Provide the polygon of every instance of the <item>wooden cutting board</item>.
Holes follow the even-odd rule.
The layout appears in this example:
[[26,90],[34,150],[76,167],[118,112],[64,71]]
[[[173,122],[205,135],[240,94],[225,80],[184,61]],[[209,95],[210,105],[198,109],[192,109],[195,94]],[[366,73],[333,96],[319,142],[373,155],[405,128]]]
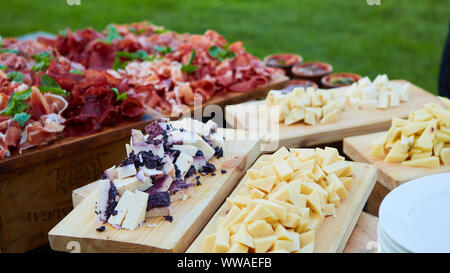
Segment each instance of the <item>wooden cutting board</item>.
[[[251,164],[256,160],[260,153],[258,144],[259,140],[238,140],[229,138],[237,130],[225,129],[226,144],[224,150],[224,157],[210,161],[217,167],[216,175],[201,176],[200,181],[203,184],[195,188],[193,196],[183,201],[179,201],[172,204],[173,212],[173,222],[165,221],[163,217],[147,219],[145,225],[134,231],[122,230],[116,230],[110,224],[105,224],[106,229],[103,233],[95,230],[101,225],[95,222],[94,211],[97,188],[48,233],[51,249],[61,251],[70,251],[75,244],[81,252],[184,252],[217,209],[223,202]],[[220,169],[226,169],[228,173],[222,174]],[[149,224],[156,224],[156,227],[145,227]]]
[[[360,216],[354,229],[347,243],[343,252],[346,253],[372,253],[376,252],[377,232],[378,217],[374,216],[363,211]],[[93,191],[94,191],[97,185],[97,182],[93,182],[77,189],[72,192],[72,198],[74,207],[80,204],[82,200],[86,198]]]
[[370,143],[383,135],[387,134],[387,131],[359,136],[345,138],[343,145],[344,153],[354,161],[367,163],[376,165],[379,170],[379,176],[378,181],[389,190],[392,190],[403,183],[416,178],[439,173],[450,172],[450,165],[442,166],[438,169],[403,166],[398,163],[385,163],[383,158],[372,157],[369,154],[371,148]]
[[[340,119],[336,122],[312,126],[304,123],[297,123],[286,127],[283,123],[279,123],[279,128],[272,131],[267,129],[267,113],[256,110],[258,106],[265,105],[265,101],[253,101],[240,104],[227,106],[225,111],[227,122],[235,128],[248,130],[256,134],[267,142],[268,152],[276,150],[282,146],[291,147],[305,147],[337,141],[340,141],[347,137],[386,130],[391,126],[391,120],[394,116],[407,118],[409,112],[420,109],[425,104],[431,102],[439,102],[439,100],[432,94],[410,83],[409,89],[410,95],[410,101],[406,103],[401,103],[399,107],[385,109],[363,110],[347,109],[340,114]],[[332,92],[345,94],[345,88],[340,88]],[[407,82],[403,80],[397,80],[397,82]],[[270,128],[275,128],[273,124]]]
[[[326,252],[331,253],[343,251],[362,211],[364,205],[377,179],[377,169],[375,166],[361,163],[353,163],[354,179],[352,187],[349,191],[349,197],[342,201],[339,207],[336,208],[337,217],[326,217],[320,228],[316,231],[315,252],[321,253]],[[197,253],[202,251],[203,242],[205,237],[212,233],[216,232],[218,221],[220,217],[225,216],[228,210],[225,202],[212,218],[200,234],[186,252],[191,253]],[[245,185],[242,181],[245,181],[246,175],[238,185],[231,195],[232,196],[236,195]],[[262,155],[257,161],[267,161],[270,155]]]

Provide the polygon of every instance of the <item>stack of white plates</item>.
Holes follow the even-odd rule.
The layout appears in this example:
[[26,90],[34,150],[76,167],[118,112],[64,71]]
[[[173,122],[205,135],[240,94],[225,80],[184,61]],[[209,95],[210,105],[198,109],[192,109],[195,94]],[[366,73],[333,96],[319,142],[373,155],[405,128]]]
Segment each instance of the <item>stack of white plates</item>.
[[433,252],[450,252],[450,173],[445,173],[423,177],[410,181],[398,187],[388,194],[381,204],[379,212],[379,221],[377,230],[379,246],[379,252],[390,253],[403,253],[412,252],[416,253]]

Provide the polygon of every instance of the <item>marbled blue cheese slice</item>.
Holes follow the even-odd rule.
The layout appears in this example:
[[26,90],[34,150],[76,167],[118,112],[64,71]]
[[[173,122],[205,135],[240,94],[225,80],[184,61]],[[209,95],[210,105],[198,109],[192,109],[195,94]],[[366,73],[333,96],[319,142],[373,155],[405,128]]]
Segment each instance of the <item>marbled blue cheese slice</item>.
[[135,229],[144,222],[146,213],[146,210],[148,198],[149,195],[147,193],[139,191],[135,191],[135,195],[128,208],[128,211],[124,220],[122,224],[122,228],[130,230],[134,230]]

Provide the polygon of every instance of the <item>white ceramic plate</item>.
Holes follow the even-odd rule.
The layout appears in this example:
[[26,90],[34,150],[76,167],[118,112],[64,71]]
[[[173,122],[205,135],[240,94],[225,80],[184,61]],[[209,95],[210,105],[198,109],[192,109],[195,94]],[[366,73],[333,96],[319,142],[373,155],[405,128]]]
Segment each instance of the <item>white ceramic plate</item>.
[[379,224],[378,223],[377,229],[378,241],[380,248],[382,251],[382,253],[408,253],[409,251],[401,246],[402,245],[399,245],[388,236],[381,225]]
[[388,194],[381,204],[379,214],[379,222],[387,236],[392,239],[391,241],[410,252],[450,252],[450,173],[443,173],[419,178],[406,183],[398,187]]

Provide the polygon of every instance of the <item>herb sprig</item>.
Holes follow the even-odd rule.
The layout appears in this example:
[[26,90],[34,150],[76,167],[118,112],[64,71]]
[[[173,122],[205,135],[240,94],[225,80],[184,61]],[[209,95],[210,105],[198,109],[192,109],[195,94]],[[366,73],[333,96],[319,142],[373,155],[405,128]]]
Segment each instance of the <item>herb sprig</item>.
[[127,97],[127,93],[125,92],[120,94],[118,89],[114,87],[115,88],[111,88],[111,91],[115,93],[116,95],[117,100],[125,100]]
[[196,55],[196,51],[194,48],[191,53],[191,55],[188,63],[186,64],[182,64],[181,70],[184,72],[189,74],[194,72],[196,71],[198,67],[196,65],[192,65],[192,63]]
[[[136,60],[147,61],[153,61],[156,57],[155,55],[151,55],[149,56],[145,51],[141,50],[140,50],[133,53],[125,51],[120,51],[116,52],[116,57],[113,65],[113,69],[115,70],[120,69],[124,69],[129,62],[132,61]],[[127,59],[129,59],[122,62],[122,58]]]
[[111,23],[110,25],[108,25],[106,29],[107,33],[107,37],[104,38],[103,41],[104,42],[107,44],[111,44],[115,39],[121,39],[122,37],[117,30]]
[[62,95],[69,96],[70,94],[65,90],[61,88],[61,87],[54,79],[47,75],[43,74],[42,76],[41,74],[41,86],[38,87],[41,92],[44,93],[52,93],[58,95]]
[[32,89],[28,87],[28,89],[18,92],[14,92],[11,96],[5,108],[1,111],[0,112],[1,115],[8,116],[14,116],[23,112],[30,106],[28,105],[27,105],[25,101],[31,96]]
[[235,52],[231,51],[227,49],[221,49],[220,47],[216,46],[211,46],[208,50],[209,55],[220,61],[223,61],[228,58],[232,59],[233,58],[236,56]]
[[47,51],[43,52],[38,55],[34,54],[32,57],[35,61],[36,62],[34,66],[33,64],[32,70],[36,72],[43,71],[44,71],[49,67],[50,63],[54,58],[54,56],[49,52],[45,52]]

